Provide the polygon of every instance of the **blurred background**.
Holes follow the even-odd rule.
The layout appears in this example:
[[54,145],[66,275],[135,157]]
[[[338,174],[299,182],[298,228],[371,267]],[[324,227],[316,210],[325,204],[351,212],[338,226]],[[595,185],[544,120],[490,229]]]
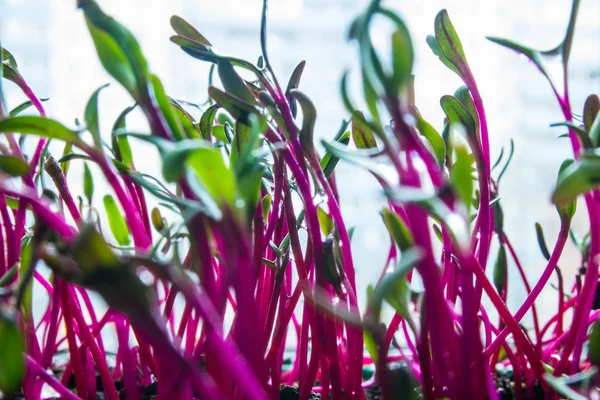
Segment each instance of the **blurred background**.
[[[548,199],[561,161],[571,155],[569,140],[556,138],[565,130],[548,126],[563,119],[549,86],[536,69],[512,53],[486,40],[485,35],[507,37],[535,48],[550,49],[562,40],[569,16],[570,0],[496,0],[428,1],[384,0],[385,5],[400,12],[408,23],[416,49],[415,81],[417,105],[425,118],[441,130],[443,117],[438,98],[454,92],[461,83],[458,77],[445,68],[425,44],[425,37],[433,31],[434,16],[442,8],[447,8],[462,41],[470,64],[480,87],[488,115],[493,159],[513,138],[515,145],[514,159],[503,180],[500,191],[505,215],[505,226],[531,283],[535,282],[545,264],[536,241],[534,223],[541,222],[551,249],[558,230],[558,215]],[[0,0],[0,39],[16,58],[22,73],[39,97],[50,98],[46,103],[50,116],[70,126],[79,118],[92,91],[111,80],[100,66],[81,13],[75,7],[75,1],[27,0]],[[98,0],[104,9],[132,30],[140,42],[153,72],[161,78],[170,96],[198,103],[206,101],[208,65],[191,58],[170,42],[169,16],[176,13],[196,26],[221,52],[254,61],[259,55],[260,0]],[[349,68],[357,69],[356,49],[345,41],[348,24],[365,6],[366,0],[271,0],[269,19],[269,48],[271,61],[280,80],[285,82],[299,61],[307,62],[300,86],[313,100],[318,109],[317,132],[319,138],[332,138],[347,115],[340,101],[339,83],[342,72]],[[366,285],[375,282],[381,272],[390,242],[378,212],[384,204],[379,187],[370,175],[342,163],[337,171],[343,210],[349,226],[356,226],[353,247],[361,302],[364,306]],[[580,114],[586,95],[600,92],[600,0],[582,0],[570,64],[570,92],[574,112]],[[120,111],[131,103],[131,99],[114,84],[101,93],[101,120],[106,133]],[[560,263],[569,288],[580,262],[577,251],[570,243]],[[152,149],[142,147],[138,151],[148,153],[135,161],[138,169],[158,176],[157,157]],[[511,263],[510,309],[516,309],[524,299],[524,290]],[[16,87],[6,84],[8,106],[15,106],[23,100]],[[73,192],[81,193],[80,163],[70,171]],[[587,230],[584,205],[580,204],[576,229],[582,236]],[[554,304],[556,292],[548,287],[538,304]],[[377,42],[387,43],[390,33],[382,29],[373,33]],[[146,126],[134,116],[132,126],[143,130]],[[98,178],[95,182],[98,194],[103,183]],[[494,261],[496,249],[492,249],[490,265]],[[360,91],[355,81],[355,94]]]

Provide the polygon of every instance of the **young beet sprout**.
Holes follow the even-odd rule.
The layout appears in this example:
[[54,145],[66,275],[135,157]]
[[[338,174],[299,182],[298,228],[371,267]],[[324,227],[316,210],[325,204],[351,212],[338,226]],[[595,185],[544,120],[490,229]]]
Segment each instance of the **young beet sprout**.
[[[551,252],[538,223],[538,243],[548,263],[532,286],[504,228],[500,182],[513,154],[492,164],[485,108],[460,40],[445,9],[439,12],[427,44],[465,84],[439,101],[446,116],[441,134],[420,114],[414,100],[412,40],[403,20],[375,0],[351,23],[349,38],[357,43],[366,112],[357,110],[347,92],[348,73],[342,78],[341,95],[351,117],[332,141],[321,141],[326,151],[322,157],[313,140],[317,108],[299,86],[305,63],[300,61],[285,87],[280,84],[267,54],[267,0],[263,2],[260,37],[262,54],[256,63],[220,54],[207,38],[182,18],[173,15],[171,41],[195,59],[211,64],[209,98],[202,106],[169,98],[158,77],[152,74],[138,42],[124,26],[103,12],[94,0],[78,0],[102,66],[136,103],[118,115],[109,136],[100,131],[99,98],[104,85],[94,92],[84,109],[82,125],[73,130],[48,117],[40,100],[23,78],[13,55],[1,47],[2,77],[16,85],[29,100],[9,111],[0,86],[0,294],[0,393],[4,398],[123,399],[250,399],[319,398],[336,400],[401,399],[488,399],[589,398],[597,394],[600,344],[597,291],[600,245],[598,193],[600,164],[600,102],[596,94],[587,98],[581,120],[575,121],[569,101],[567,68],[579,2],[574,0],[565,40],[552,51],[537,51],[505,39],[488,38],[529,58],[549,81],[561,108],[575,157],[562,163],[552,198],[559,214],[560,231]],[[334,170],[341,159],[368,170],[380,183],[389,205],[380,212],[392,241],[380,280],[368,290],[366,311],[361,315],[351,248],[351,232],[342,215]],[[163,175],[159,179],[136,169],[136,153],[129,140],[146,142],[158,148]],[[392,22],[390,66],[381,61],[369,35],[376,16]],[[558,263],[570,236],[581,251],[582,262],[571,291]],[[555,273],[558,279],[557,312],[544,322],[538,314],[535,301]],[[509,259],[516,264],[527,298],[514,314],[507,308]],[[590,233],[580,240],[570,229],[580,194],[586,202]],[[147,118],[149,134],[128,131],[127,117],[136,107]],[[92,163],[110,185],[110,192],[102,193],[102,205],[95,203]],[[71,192],[69,169],[83,163],[83,194]],[[38,318],[33,305],[34,280],[49,300]],[[562,59],[563,77],[551,76],[545,62],[549,57]],[[486,273],[493,241],[499,246],[492,273]],[[100,294],[109,308],[101,313],[89,291]],[[39,137],[31,155],[23,146],[29,135]],[[62,155],[50,155],[50,142],[63,144]],[[525,328],[520,322],[531,310],[534,326]],[[114,335],[116,350],[103,340],[101,333]],[[414,291],[411,283],[418,274],[424,291]],[[384,317],[384,304],[395,312],[389,321]],[[39,270],[43,264],[50,269],[49,279]],[[22,115],[32,105],[39,115]],[[482,299],[490,300],[493,310],[484,308]],[[164,215],[175,215],[179,220],[170,223]],[[211,84],[216,70],[220,85]],[[105,214],[108,230],[99,222]]]

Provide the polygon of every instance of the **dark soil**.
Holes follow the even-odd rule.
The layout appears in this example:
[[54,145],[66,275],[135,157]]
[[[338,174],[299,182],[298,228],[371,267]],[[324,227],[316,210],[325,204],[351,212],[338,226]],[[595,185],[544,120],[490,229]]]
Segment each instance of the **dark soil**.
[[[516,390],[518,390],[515,386],[514,377],[511,375],[495,375],[495,381],[500,400],[514,400],[516,397]],[[544,392],[540,384],[536,381],[532,389],[528,389],[522,379],[521,387],[520,389],[525,398],[535,400],[544,400],[545,398]]]
[[[298,400],[300,396],[300,392],[297,386],[282,385],[280,389],[280,400]],[[320,400],[321,396],[315,393],[311,393],[310,400]]]

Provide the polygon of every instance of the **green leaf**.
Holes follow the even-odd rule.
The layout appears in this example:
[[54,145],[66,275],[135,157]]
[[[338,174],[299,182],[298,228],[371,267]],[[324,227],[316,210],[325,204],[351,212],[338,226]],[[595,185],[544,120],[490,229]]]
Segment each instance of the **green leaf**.
[[410,299],[410,288],[406,276],[410,271],[423,257],[422,251],[417,249],[413,249],[403,254],[394,270],[385,275],[378,286],[373,293],[372,310],[375,317],[378,321],[381,310],[381,306],[384,299],[387,302],[406,320],[412,325],[412,318],[409,307]]
[[0,155],[0,170],[12,177],[21,177],[27,175],[30,171],[28,163],[23,159],[7,155]]
[[[326,177],[329,178],[333,172],[338,163],[340,158],[328,150],[321,160],[320,165],[323,170]],[[351,133],[348,131],[339,136],[341,137],[335,140],[343,146],[347,146],[350,140]]]
[[[360,149],[366,149],[377,148],[377,144],[374,136],[372,132],[369,127],[362,123],[362,119],[357,117],[353,115],[351,120],[352,132],[352,138],[354,142],[356,147]],[[361,115],[363,113],[357,112]]]
[[396,30],[392,35],[392,64],[393,68],[392,75],[392,83],[394,92],[398,93],[400,89],[406,86],[411,79],[414,60],[414,52],[411,38],[408,29],[402,20],[398,18],[399,24]]
[[[9,112],[9,116],[11,117],[16,116],[18,115],[32,106],[32,105],[31,101],[25,101],[19,105]],[[43,98],[39,101],[44,102],[50,99],[47,98]]]
[[170,101],[171,105],[171,109],[176,116],[179,121],[187,139],[197,139],[201,138],[201,134],[198,126],[194,122],[193,118],[187,111],[183,109],[179,103],[171,99]]
[[553,192],[552,197],[552,202],[558,205],[562,205],[576,200],[577,196],[588,192],[600,186],[600,156],[595,154],[584,154],[576,161],[568,167],[560,175],[556,187]]
[[29,134],[54,139],[61,140],[70,143],[81,145],[83,143],[76,133],[58,122],[51,119],[38,116],[17,116],[10,117],[0,121],[0,132],[5,133],[10,132],[14,133]]
[[378,359],[378,347],[373,337],[373,336],[369,330],[365,329],[363,333],[364,344],[366,349],[374,363],[376,363]]
[[94,191],[94,188],[93,177],[87,163],[84,163],[84,178],[83,182],[84,194],[87,200],[89,205],[91,205]]
[[475,122],[478,127],[479,125],[479,119],[478,114],[475,107],[473,99],[469,90],[465,85],[462,85],[455,91],[454,96],[469,112]]
[[593,94],[586,98],[584,105],[583,114],[583,120],[585,129],[589,132],[591,132],[592,125],[593,125],[600,111],[600,99],[597,95]]
[[463,79],[470,74],[470,71],[462,45],[457,33],[448,15],[447,11],[443,8],[436,16],[434,24],[435,36],[437,42],[440,50],[450,64],[454,66],[453,70]]
[[126,131],[126,116],[133,110],[135,106],[133,106],[125,109],[119,116],[113,125],[111,139],[112,137],[112,148],[116,159],[124,164],[131,169],[134,169],[134,162],[132,153],[127,136],[118,133]]
[[[576,213],[577,201],[575,200],[562,205],[557,205],[556,209],[561,219],[561,223],[570,223]],[[560,167],[558,175],[557,182],[559,181],[564,171],[575,162],[573,159],[565,159]]]
[[317,111],[315,106],[308,96],[296,89],[290,90],[290,95],[299,102],[303,113],[303,121],[299,136],[301,144],[304,150],[310,153],[314,151],[314,145],[313,141],[314,129],[317,116]]
[[444,65],[457,74],[459,74],[458,70],[448,59],[443,53],[435,36],[433,35],[428,35],[425,40],[432,51],[440,60]]
[[453,128],[460,130],[464,130],[466,137],[473,152],[478,152],[479,147],[477,139],[477,127],[475,121],[468,110],[459,100],[452,96],[446,95],[441,98],[440,103],[443,110]]
[[414,246],[414,242],[411,233],[406,225],[396,213],[385,207],[380,213],[383,219],[385,225],[390,235],[395,243],[402,252],[407,251]]
[[446,147],[442,136],[435,128],[422,118],[422,116],[417,112],[415,113],[416,121],[416,126],[418,130],[427,140],[431,146],[437,162],[441,166],[443,166],[445,161],[446,155]]
[[507,169],[511,162],[514,154],[514,142],[512,138],[510,141],[510,148],[508,157],[506,162],[498,176],[497,181],[496,179],[497,184],[499,184],[501,179],[507,170]]
[[222,83],[227,93],[249,104],[254,104],[257,102],[244,82],[234,69],[230,62],[222,60],[217,63],[217,69]]
[[16,70],[18,69],[18,66],[16,60],[12,54],[5,48],[2,47],[0,53],[2,57],[1,61],[2,63],[7,65]]
[[296,100],[290,94],[291,90],[299,88],[299,84],[306,62],[303,60],[297,65],[292,73],[285,92],[287,98],[290,106],[290,109],[294,118],[297,116],[297,111]]
[[327,280],[334,288],[338,289],[342,281],[343,275],[343,270],[338,264],[336,260],[335,253],[335,240],[331,234],[323,242],[324,268],[324,275]]
[[151,221],[153,226],[156,230],[158,233],[162,233],[168,225],[168,224],[167,220],[163,217],[160,211],[157,207],[154,207],[151,212]]
[[399,188],[386,190],[386,196],[392,201],[399,203],[410,203],[419,207],[425,211],[431,216],[444,224],[456,244],[460,250],[465,250],[469,248],[470,242],[470,237],[467,223],[463,217],[449,209],[445,203],[437,197],[422,190],[409,187],[401,187]]
[[465,147],[461,145],[457,145],[455,148],[456,160],[451,169],[450,174],[450,179],[453,187],[465,207],[468,215],[472,201],[473,193],[473,182],[471,164],[471,159],[469,153]]
[[596,366],[600,366],[600,318],[597,318],[594,322],[592,327],[590,336],[589,341],[589,358],[591,363]]
[[570,15],[569,21],[564,39],[558,46],[550,50],[544,51],[539,51],[506,39],[494,37],[488,37],[487,39],[502,46],[506,47],[526,57],[536,65],[536,66],[548,80],[557,93],[561,93],[566,85],[557,85],[554,80],[547,67],[545,61],[548,60],[549,64],[553,64],[558,56],[562,59],[562,79],[566,80],[566,73],[575,27],[576,19],[579,7],[580,0],[573,0]]
[[543,256],[547,260],[549,260],[551,256],[550,255],[549,251],[544,238],[543,230],[540,224],[536,223],[535,225],[537,241]]
[[600,146],[600,113],[597,113],[593,123],[592,124],[589,130],[589,136],[591,139],[595,147]]
[[[593,148],[593,144],[591,139],[585,129],[581,126],[572,122],[561,122],[557,123],[550,124],[551,127],[564,126],[568,127],[575,133],[581,144],[584,149],[588,150]],[[567,132],[566,136],[570,135]]]
[[220,107],[218,104],[214,104],[207,109],[202,115],[200,121],[200,129],[203,140],[211,141],[213,130],[213,125],[217,112]]
[[211,86],[208,90],[209,92],[209,96],[219,105],[229,112],[233,118],[237,119],[241,118],[245,118],[245,116],[253,113],[255,114],[259,114],[258,110],[250,104],[240,99]]
[[504,217],[503,210],[501,206],[500,201],[496,201],[493,206],[494,226],[494,231],[500,236],[498,237],[502,237],[503,233],[504,223]]
[[110,195],[105,195],[103,199],[104,204],[110,229],[117,243],[122,246],[128,246],[130,243],[130,233],[126,222],[123,216],[124,214],[119,208],[114,198]]
[[319,224],[324,235],[328,235],[332,233],[334,228],[334,224],[328,213],[321,207],[319,206],[317,209],[318,218]]
[[183,132],[181,124],[174,111],[170,101],[164,90],[164,88],[158,77],[153,74],[150,74],[150,80],[154,98],[163,117],[176,141],[180,141],[186,138]]
[[212,132],[215,138],[220,141],[224,143],[230,143],[225,133],[224,126],[222,125],[216,125],[212,127]]
[[3,343],[0,347],[0,391],[7,395],[9,395],[19,390],[25,370],[24,356],[25,348],[23,339],[18,327],[16,320],[0,313],[0,343]]
[[266,223],[271,207],[272,201],[272,197],[269,193],[263,197],[261,204],[262,206],[263,218]]
[[190,24],[185,20],[179,16],[173,15],[170,20],[170,23],[175,32],[200,44],[207,47],[212,47],[212,44]]
[[136,78],[131,66],[128,61],[126,55],[115,40],[107,33],[96,27],[88,20],[88,27],[99,59],[105,70],[131,94],[134,99],[138,100],[140,96],[136,87]]
[[103,12],[95,1],[88,0],[84,1],[80,0],[78,6],[82,9],[85,15],[87,24],[93,39],[100,60],[106,70],[129,91],[136,100],[143,103],[147,94],[149,73],[147,63],[142,53],[140,45],[130,31],[114,19]]
[[108,86],[108,84],[105,84],[94,91],[87,104],[85,109],[84,116],[85,123],[88,130],[92,135],[94,141],[95,147],[99,150],[103,149],[99,126],[98,105],[98,99],[100,91]]
[[221,153],[219,149],[213,149],[203,148],[195,151],[188,156],[187,161],[208,193],[218,204],[222,205],[226,204],[233,209],[236,208],[236,185],[235,178],[231,170],[226,166]]
[[507,262],[506,251],[505,246],[502,244],[499,249],[493,272],[493,281],[495,286],[498,293],[502,293],[506,283]]

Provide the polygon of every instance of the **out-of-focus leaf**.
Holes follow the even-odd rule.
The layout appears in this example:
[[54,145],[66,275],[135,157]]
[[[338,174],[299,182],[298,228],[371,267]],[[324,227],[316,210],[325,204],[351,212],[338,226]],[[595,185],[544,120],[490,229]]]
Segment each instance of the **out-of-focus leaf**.
[[170,20],[170,23],[175,32],[182,36],[186,37],[199,43],[207,47],[212,47],[212,44],[190,24],[185,20],[179,16],[173,15]]
[[434,35],[428,35],[426,38],[426,42],[434,54],[439,57],[443,64],[456,73],[459,74],[458,70],[448,59],[442,51],[436,38]]
[[119,132],[126,130],[126,116],[133,110],[135,106],[127,108],[121,112],[114,124],[112,130],[112,148],[116,159],[124,164],[131,169],[134,169],[134,161],[130,145],[126,135],[120,135]]
[[396,29],[392,35],[391,41],[392,43],[392,63],[393,69],[391,82],[395,93],[398,93],[401,88],[406,86],[412,76],[412,71],[414,59],[414,52],[411,38],[408,29],[404,23],[400,18],[396,18]]
[[7,155],[0,155],[0,170],[10,176],[15,177],[19,177],[24,176],[30,172],[29,164],[23,159]]
[[219,61],[217,64],[217,69],[222,83],[227,93],[249,104],[254,104],[257,102],[244,82],[234,69],[232,65],[227,61]]
[[[339,161],[339,157],[335,156],[330,152],[328,150],[321,160],[320,165],[323,170],[326,177],[330,177],[333,172]],[[348,124],[343,124],[342,128],[344,129],[340,131],[343,132],[337,136],[335,140],[344,146],[347,146],[350,140],[350,131],[344,132],[346,125]]]
[[103,199],[104,204],[110,229],[117,243],[122,246],[128,246],[130,243],[130,233],[126,222],[123,216],[124,214],[119,208],[114,198],[110,195],[105,195]]
[[266,221],[268,218],[269,213],[271,208],[272,201],[272,197],[269,193],[263,197],[262,202],[263,219]]
[[[356,147],[360,149],[364,149],[377,148],[377,144],[374,136],[369,127],[362,123],[362,119],[353,116],[351,120],[352,132],[352,138],[354,142]],[[357,112],[361,115],[363,113]]]
[[334,228],[334,225],[332,220],[329,216],[327,212],[321,207],[317,207],[317,212],[318,216],[319,224],[324,235],[328,235],[331,234]]
[[207,109],[202,115],[200,121],[200,129],[203,140],[211,141],[213,130],[213,125],[215,117],[220,106],[218,104],[214,104]]
[[223,125],[217,125],[213,127],[212,132],[214,137],[220,141],[224,143],[230,143],[230,139],[229,141],[226,134],[225,135],[225,130]]
[[406,276],[410,271],[423,257],[422,251],[417,249],[413,249],[404,253],[394,270],[386,274],[381,281],[379,285],[374,291],[371,306],[371,310],[376,319],[379,319],[382,303],[385,299],[402,317],[408,321],[412,321],[412,318],[409,307],[410,299],[410,289],[407,281]]
[[422,118],[422,117],[417,111],[416,116],[416,126],[418,130],[427,140],[431,146],[436,159],[439,165],[443,167],[446,155],[446,147],[442,136],[435,128]]
[[206,190],[217,203],[223,205],[224,203],[233,209],[236,208],[236,185],[235,178],[231,170],[225,164],[220,150],[216,149],[203,148],[195,151],[187,157],[187,161],[194,171]]
[[201,135],[199,127],[195,122],[193,118],[187,111],[183,109],[179,103],[171,99],[170,101],[172,110],[177,117],[188,139],[196,139],[201,138]]
[[502,293],[506,283],[507,263],[506,250],[504,245],[501,245],[499,249],[494,268],[493,275],[493,281],[495,286],[498,293]]
[[556,187],[553,192],[552,197],[552,202],[558,205],[562,205],[576,200],[576,197],[600,186],[600,156],[593,154],[584,154],[576,161],[569,166],[560,174]]
[[119,265],[118,259],[104,239],[101,234],[96,231],[92,225],[85,225],[81,230],[72,248],[71,254],[75,262],[76,261],[79,268],[85,273],[91,272],[99,268],[113,268]]
[[20,388],[24,372],[25,372],[24,358],[23,354],[25,350],[24,342],[15,319],[7,316],[0,312],[0,343],[3,343],[0,347],[0,391],[7,395],[15,392]]
[[383,219],[385,225],[390,235],[400,250],[403,252],[407,251],[414,246],[414,242],[412,236],[408,228],[397,214],[385,207],[380,213]]
[[84,194],[87,200],[89,205],[91,205],[94,191],[94,188],[93,177],[87,163],[84,163],[84,178],[83,182]]
[[471,159],[467,150],[464,146],[458,145],[455,148],[456,160],[454,163],[450,172],[450,177],[451,183],[466,209],[467,213],[469,213],[473,194],[473,182],[471,166]]
[[149,79],[151,83],[151,87],[153,92],[153,96],[171,133],[177,142],[186,139],[186,137],[183,131],[180,120],[178,119],[161,82],[157,76],[153,74],[149,74]]
[[325,268],[324,273],[327,280],[334,288],[339,289],[343,276],[343,271],[338,265],[336,261],[335,254],[335,244],[335,240],[331,234],[323,241],[324,268]]
[[467,224],[464,218],[450,210],[446,204],[434,195],[425,192],[420,189],[402,187],[400,188],[387,190],[386,194],[389,199],[398,203],[409,203],[414,204],[424,210],[431,216],[444,224],[456,244],[458,249],[462,251],[469,248],[470,238]]
[[[561,205],[557,205],[556,209],[559,214],[562,223],[569,222],[572,220],[576,212],[577,204],[577,200],[572,201]],[[560,167],[558,175],[557,182],[559,181],[564,171],[575,162],[573,159],[565,159]]]
[[[9,116],[11,117],[16,116],[21,113],[28,109],[28,108],[32,106],[32,105],[31,101],[26,101],[16,107],[9,112]],[[47,98],[41,98],[39,101],[44,102],[50,99]]]
[[154,207],[151,212],[151,221],[154,228],[155,228],[157,232],[162,233],[164,230],[168,225],[167,221],[166,220],[162,215],[160,211],[157,207]]
[[38,116],[17,116],[4,119],[0,121],[0,132],[5,133],[10,132],[14,133],[29,134],[54,139],[61,140],[69,143],[78,144],[83,143],[76,133],[58,122],[51,119]]
[[85,109],[84,116],[85,123],[88,130],[92,135],[96,149],[102,150],[102,141],[100,133],[99,125],[98,106],[98,99],[100,91],[108,86],[108,84],[105,84],[94,91],[87,104]]
[[589,340],[589,358],[591,363],[596,366],[600,368],[600,318],[597,318],[594,323],[592,327],[591,334]]
[[214,87],[209,87],[209,94],[212,99],[231,114],[231,116],[237,119],[253,113],[255,114],[259,114],[257,109],[250,104],[240,99],[222,91]]
[[600,146],[600,112],[598,113],[597,113],[595,118],[589,129],[589,136],[591,139],[594,146]]
[[87,24],[96,48],[100,61],[105,69],[130,92],[133,97],[140,102],[146,101],[146,97],[149,74],[147,63],[138,42],[130,31],[114,19],[103,12],[95,1],[89,0],[79,0],[78,5],[84,12]]
[[600,111],[600,99],[597,95],[593,94],[586,98],[584,105],[583,114],[583,120],[585,129],[589,132],[591,131],[591,128],[596,118]]

